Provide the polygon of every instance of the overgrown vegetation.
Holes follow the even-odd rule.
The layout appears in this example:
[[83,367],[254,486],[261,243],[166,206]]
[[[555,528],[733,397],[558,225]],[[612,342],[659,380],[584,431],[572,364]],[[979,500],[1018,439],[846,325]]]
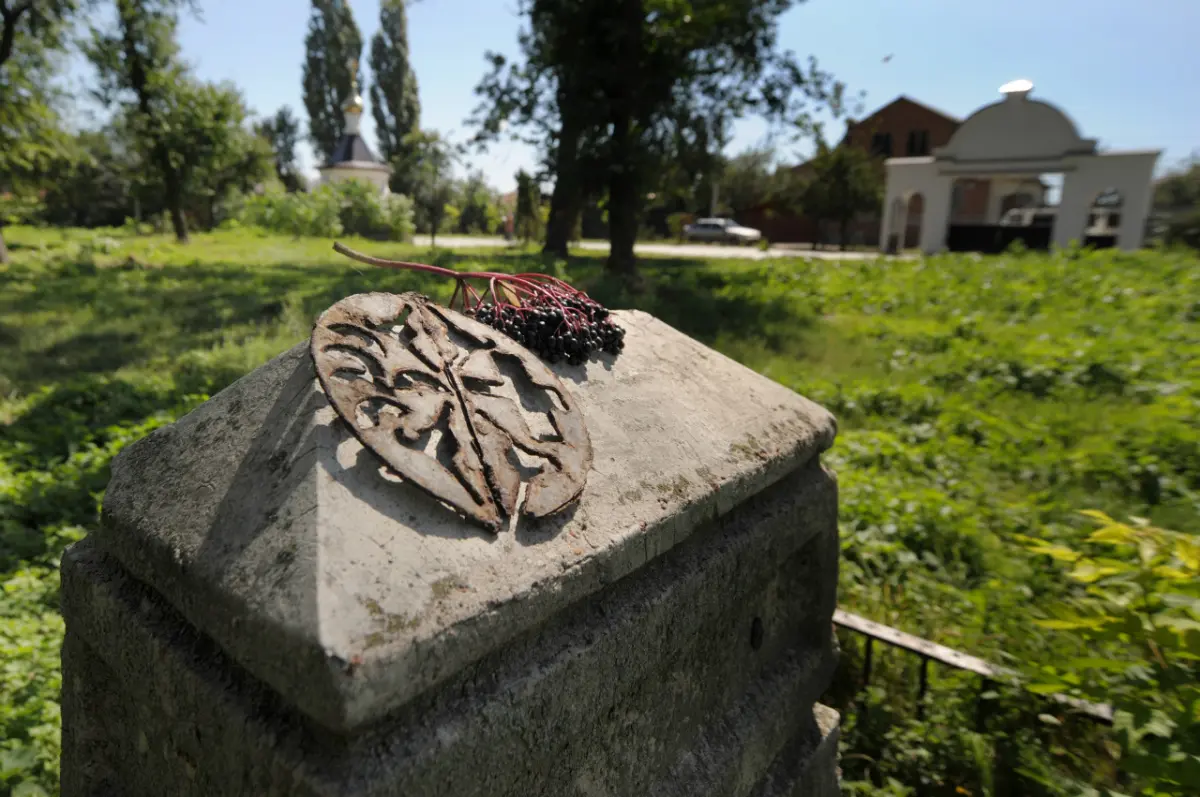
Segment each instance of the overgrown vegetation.
[[286,193],[272,192],[245,197],[235,204],[234,217],[238,225],[257,227],[268,231],[296,236],[338,237],[344,234],[384,240],[409,241],[414,233],[414,210],[412,200],[402,195],[380,196],[371,186],[359,181],[344,181],[307,192]]
[[[1080,509],[1137,517],[1195,540],[1200,519],[1200,261],[1185,254],[1090,252],[847,262],[644,260],[640,294],[604,272],[602,254],[551,265],[526,249],[436,254],[438,265],[517,272],[555,268],[610,308],[637,306],[832,409],[842,428],[828,461],[839,473],[843,544],[841,603],[844,608],[1026,672],[1036,691],[1065,690],[1128,708],[1138,732],[1104,729],[1028,691],[934,668],[923,719],[917,719],[917,660],[877,648],[871,684],[860,690],[861,641],[843,636],[843,667],[826,700],[843,711],[843,768],[850,793],[948,795],[1186,794],[1140,764],[1146,754],[1195,756],[1194,695],[1179,679],[1195,671],[1195,586],[1168,575],[1150,584],[1155,603],[1184,629],[1171,649],[1158,636],[1130,637],[1105,623],[1063,627],[1074,618],[1119,617],[1121,588],[1104,583],[1127,569],[1084,584],[1041,552],[1048,546],[1136,566],[1139,545],[1094,550],[1096,526]],[[57,563],[62,549],[95,525],[111,458],[122,446],[181,415],[236,378],[307,335],[314,316],[338,298],[360,290],[421,290],[446,301],[451,284],[412,273],[359,268],[329,250],[329,241],[235,231],[195,234],[191,246],[117,229],[90,232],[7,228],[14,263],[0,271],[0,661],[0,794],[56,792],[59,718]],[[393,243],[351,240],[353,248],[391,258],[426,259],[430,254]],[[1184,566],[1173,541],[1150,557],[1151,568]],[[1146,638],[1169,659],[1170,671],[1153,669]]]

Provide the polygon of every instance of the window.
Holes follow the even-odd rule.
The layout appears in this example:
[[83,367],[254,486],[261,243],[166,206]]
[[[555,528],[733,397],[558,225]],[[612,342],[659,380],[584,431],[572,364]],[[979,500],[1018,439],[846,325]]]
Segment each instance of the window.
[[1120,221],[1121,217],[1119,213],[1111,213],[1109,216],[1108,223],[1109,227],[1116,228],[1120,226]]
[[892,139],[890,133],[875,133],[872,138],[871,147],[871,151],[873,155],[887,157],[891,157],[892,153]]
[[929,154],[929,134],[927,130],[915,130],[908,133],[906,152],[907,156],[923,156]]

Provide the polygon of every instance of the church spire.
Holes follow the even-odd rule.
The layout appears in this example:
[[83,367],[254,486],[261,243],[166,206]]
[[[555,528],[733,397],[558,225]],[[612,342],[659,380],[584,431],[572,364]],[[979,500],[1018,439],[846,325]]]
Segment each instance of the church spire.
[[344,132],[351,135],[359,134],[361,116],[364,109],[364,101],[359,92],[357,76],[358,68],[358,59],[350,61],[351,83],[350,95],[343,107],[345,118],[345,125]]

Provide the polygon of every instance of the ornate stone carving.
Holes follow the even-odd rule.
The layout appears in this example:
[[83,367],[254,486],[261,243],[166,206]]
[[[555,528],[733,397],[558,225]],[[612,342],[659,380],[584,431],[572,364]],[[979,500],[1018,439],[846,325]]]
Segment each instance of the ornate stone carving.
[[536,356],[500,332],[416,294],[367,293],[347,297],[324,312],[314,328],[310,347],[320,382],[334,409],[359,441],[396,474],[489,529],[498,531],[504,518],[518,513],[535,518],[552,514],[579,497],[592,462],[591,445],[581,411],[557,376]]

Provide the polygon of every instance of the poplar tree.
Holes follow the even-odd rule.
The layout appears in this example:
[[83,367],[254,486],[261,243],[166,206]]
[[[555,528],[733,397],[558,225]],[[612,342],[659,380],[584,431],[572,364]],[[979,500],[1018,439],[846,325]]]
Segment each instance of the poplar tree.
[[420,108],[416,78],[409,63],[409,54],[405,0],[382,0],[379,30],[372,38],[369,57],[372,79],[369,95],[380,155],[387,163],[407,154],[405,140],[410,133],[419,130]]
[[318,154],[327,159],[331,157],[344,128],[344,106],[349,97],[354,78],[362,85],[358,64],[363,45],[361,34],[354,20],[352,12],[346,0],[312,0],[308,33],[305,41],[306,55],[302,70],[303,100],[309,119],[309,136]]

